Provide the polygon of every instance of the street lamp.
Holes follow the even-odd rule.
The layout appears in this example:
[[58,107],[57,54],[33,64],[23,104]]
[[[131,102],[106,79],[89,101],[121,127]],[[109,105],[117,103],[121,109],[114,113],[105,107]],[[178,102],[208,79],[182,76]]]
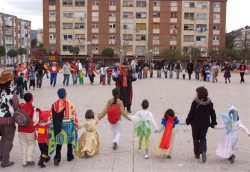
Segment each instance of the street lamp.
[[153,58],[152,54],[152,50],[149,50],[149,55],[150,59],[149,61],[151,64],[153,60],[152,56]]
[[92,57],[92,53],[91,42],[89,41],[87,41],[87,55],[88,57]]
[[123,51],[121,49],[119,54],[120,58],[120,64],[124,63],[123,62]]

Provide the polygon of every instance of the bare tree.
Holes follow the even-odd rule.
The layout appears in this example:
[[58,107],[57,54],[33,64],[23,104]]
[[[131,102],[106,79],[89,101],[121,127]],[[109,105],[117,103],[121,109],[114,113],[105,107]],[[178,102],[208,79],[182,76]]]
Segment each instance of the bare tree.
[[194,61],[194,65],[197,65],[197,59],[200,57],[205,56],[203,55],[207,54],[207,47],[195,46],[189,46],[187,47],[183,47],[182,51],[183,55],[190,58],[190,60],[193,60]]
[[[120,65],[123,61],[124,63],[124,58],[127,54],[129,46],[132,45],[130,41],[126,39],[120,40],[119,38],[115,40],[114,45],[114,52],[118,54],[120,57]],[[110,39],[111,43],[113,42]]]

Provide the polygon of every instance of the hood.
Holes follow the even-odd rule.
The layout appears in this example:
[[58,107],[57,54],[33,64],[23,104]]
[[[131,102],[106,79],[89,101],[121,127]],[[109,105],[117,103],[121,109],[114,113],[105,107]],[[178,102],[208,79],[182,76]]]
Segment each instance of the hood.
[[195,101],[199,104],[202,105],[206,105],[210,103],[211,101],[209,97],[208,97],[205,99],[203,100],[202,98],[201,100],[196,97],[195,96],[194,101]]

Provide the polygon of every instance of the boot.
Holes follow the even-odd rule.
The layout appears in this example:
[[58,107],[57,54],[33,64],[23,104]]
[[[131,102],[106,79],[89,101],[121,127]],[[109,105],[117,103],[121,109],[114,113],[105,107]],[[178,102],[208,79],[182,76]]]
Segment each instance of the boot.
[[46,159],[42,157],[42,159],[41,157],[38,163],[38,167],[39,166],[42,168],[46,167],[44,164],[45,160]]
[[50,156],[47,156],[47,158],[45,158],[45,162],[49,162],[51,158]]
[[148,153],[148,149],[145,149],[145,159],[148,159],[149,157]]

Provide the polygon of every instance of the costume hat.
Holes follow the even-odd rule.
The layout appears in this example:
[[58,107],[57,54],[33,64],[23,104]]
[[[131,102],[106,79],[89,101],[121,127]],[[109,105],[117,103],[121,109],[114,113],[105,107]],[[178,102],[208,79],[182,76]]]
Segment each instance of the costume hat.
[[11,70],[5,70],[1,73],[0,80],[0,84],[4,84],[12,80],[13,80],[14,76],[14,75]]

